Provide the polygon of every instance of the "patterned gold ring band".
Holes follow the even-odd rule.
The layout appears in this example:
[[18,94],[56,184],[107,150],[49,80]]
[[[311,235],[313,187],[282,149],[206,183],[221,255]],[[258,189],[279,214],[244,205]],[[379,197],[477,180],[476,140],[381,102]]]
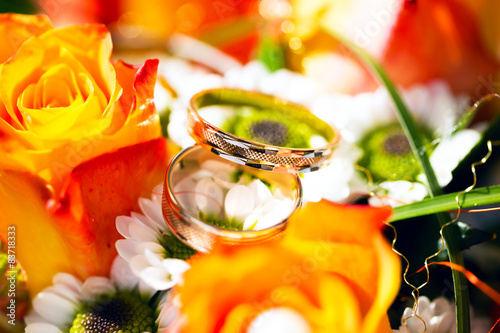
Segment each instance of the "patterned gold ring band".
[[[196,142],[218,155],[236,163],[264,170],[294,173],[316,171],[327,164],[340,138],[340,134],[329,125],[309,112],[306,108],[280,98],[260,93],[235,89],[222,88],[203,91],[195,95],[191,100],[188,112],[188,131]],[[224,131],[208,122],[200,116],[199,109],[211,105],[246,105],[269,109],[275,112],[280,112],[288,117],[292,117],[309,126],[324,137],[328,143],[320,147],[306,148],[291,148],[269,145],[254,141],[244,139]]]

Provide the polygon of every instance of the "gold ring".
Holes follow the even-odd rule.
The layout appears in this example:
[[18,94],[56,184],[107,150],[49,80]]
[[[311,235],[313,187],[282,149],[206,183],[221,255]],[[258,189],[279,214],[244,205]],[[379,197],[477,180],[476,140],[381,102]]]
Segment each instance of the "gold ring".
[[[315,171],[327,165],[340,138],[340,133],[325,122],[314,115],[306,108],[277,97],[256,92],[225,88],[205,90],[192,97],[188,112],[188,131],[198,144],[220,156],[236,163],[264,170],[294,173]],[[259,109],[271,110],[308,126],[322,137],[326,143],[319,147],[305,148],[283,147],[245,139],[223,130],[209,122],[200,115],[200,108],[214,105],[250,106]]]

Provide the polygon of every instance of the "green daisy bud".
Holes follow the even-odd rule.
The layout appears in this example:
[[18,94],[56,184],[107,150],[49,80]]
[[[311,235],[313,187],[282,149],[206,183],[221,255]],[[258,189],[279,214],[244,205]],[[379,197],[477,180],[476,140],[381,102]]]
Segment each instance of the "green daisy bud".
[[155,327],[154,316],[153,310],[145,303],[141,300],[140,296],[134,293],[122,291],[116,292],[118,293],[102,295],[92,302],[84,304],[77,313],[69,332],[72,333],[109,333],[113,332],[132,333],[152,332]]
[[165,250],[165,258],[169,258],[185,260],[189,259],[191,257],[197,253],[196,251],[182,242],[174,235],[168,234],[169,235],[164,234],[162,239],[160,239],[160,243]]
[[[399,124],[391,124],[386,126],[378,128],[368,133],[361,141],[361,145],[364,153],[359,163],[363,167],[369,170],[375,182],[403,180],[414,180],[421,171],[420,167],[413,153],[409,142]],[[424,142],[430,142],[432,138],[429,131],[425,129],[420,129],[424,137]]]

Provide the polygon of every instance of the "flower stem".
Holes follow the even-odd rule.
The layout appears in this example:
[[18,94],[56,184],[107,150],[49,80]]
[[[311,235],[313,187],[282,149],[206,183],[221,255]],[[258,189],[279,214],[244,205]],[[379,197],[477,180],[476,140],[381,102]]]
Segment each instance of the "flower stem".
[[[333,31],[326,26],[322,27],[342,44],[359,59],[386,88],[395,105],[396,114],[423,172],[427,178],[431,199],[443,193],[429,160],[426,147],[423,143],[421,135],[412,116],[394,85],[382,67],[366,52],[347,39]],[[464,275],[453,269],[452,273],[455,297],[457,333],[470,333],[470,324],[469,301],[467,280]],[[458,247],[457,240],[452,237],[448,229],[444,227],[443,234],[445,244],[448,250],[450,262],[457,265],[464,266],[463,257]],[[439,212],[438,217],[441,228],[451,220],[449,214]]]

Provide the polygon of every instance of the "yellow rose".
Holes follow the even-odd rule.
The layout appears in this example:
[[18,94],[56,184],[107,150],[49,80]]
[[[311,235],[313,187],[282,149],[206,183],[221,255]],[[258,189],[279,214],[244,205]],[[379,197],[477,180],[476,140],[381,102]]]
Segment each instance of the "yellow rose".
[[28,171],[40,175],[59,193],[63,188],[68,175],[75,166],[102,154],[123,147],[157,138],[161,135],[158,116],[153,104],[153,89],[156,78],[157,60],[149,60],[139,69],[120,62],[113,65],[110,61],[112,46],[110,34],[104,25],[85,25],[49,30],[22,43],[16,53],[3,64],[0,74],[0,97],[5,111],[0,121],[0,130],[3,134],[1,152],[4,157],[0,163],[0,168]]
[[[147,196],[153,187],[163,179],[168,158],[165,139],[161,135],[159,120],[153,101],[158,60],[148,60],[140,67],[129,66],[120,61],[114,64],[109,61],[112,48],[110,34],[103,25],[73,26],[54,30],[43,16],[0,15],[0,30],[6,33],[0,40],[1,60],[0,85],[0,238],[6,239],[9,226],[16,229],[16,255],[27,276],[29,291],[34,294],[49,285],[54,274],[61,272],[71,273],[83,279],[93,275],[108,275],[111,261],[116,255],[114,243],[120,237],[115,227],[115,217],[139,210],[137,198]],[[17,44],[10,43],[9,33],[17,36]]]

